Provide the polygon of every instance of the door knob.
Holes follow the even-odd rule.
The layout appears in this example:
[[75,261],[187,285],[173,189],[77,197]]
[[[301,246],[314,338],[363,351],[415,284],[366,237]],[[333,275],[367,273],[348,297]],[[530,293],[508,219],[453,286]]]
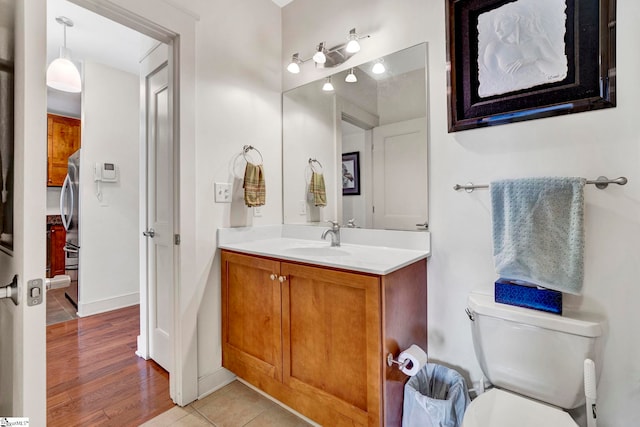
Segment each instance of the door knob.
[[270,274],[270,278],[273,282],[274,279],[275,281],[277,277],[276,274],[272,274],[274,273]]
[[152,228],[148,229],[148,230],[143,232],[143,234],[146,238],[147,237],[153,238],[155,235],[155,230]]
[[279,276],[278,280],[279,280],[280,283],[282,283],[286,281],[287,279],[287,277],[285,276]]

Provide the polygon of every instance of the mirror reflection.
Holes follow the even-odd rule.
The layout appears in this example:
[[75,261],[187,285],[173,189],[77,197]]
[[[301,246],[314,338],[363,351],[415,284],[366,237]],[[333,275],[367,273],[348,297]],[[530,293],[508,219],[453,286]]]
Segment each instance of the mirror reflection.
[[383,229],[424,230],[427,222],[427,171],[426,44],[421,44],[343,71],[332,76],[283,93],[283,217],[286,224],[317,224],[325,226],[327,220],[338,220],[342,226]]

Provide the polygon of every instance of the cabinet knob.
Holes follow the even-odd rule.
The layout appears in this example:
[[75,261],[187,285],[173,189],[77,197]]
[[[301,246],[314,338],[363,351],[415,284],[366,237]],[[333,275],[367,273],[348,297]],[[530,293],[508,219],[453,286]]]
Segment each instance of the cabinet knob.
[[277,275],[272,273],[271,275],[270,273],[270,279],[272,280],[276,280],[277,276]]
[[279,276],[278,281],[279,279],[280,283],[282,283],[286,281],[287,279],[287,277],[285,276]]

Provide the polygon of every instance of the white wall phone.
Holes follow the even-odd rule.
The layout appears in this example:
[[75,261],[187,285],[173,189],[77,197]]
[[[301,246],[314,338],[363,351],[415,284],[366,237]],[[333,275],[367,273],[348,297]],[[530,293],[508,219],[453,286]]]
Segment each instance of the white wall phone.
[[103,163],[96,163],[94,170],[94,181],[99,182],[117,182],[117,171],[115,163],[109,163],[105,162]]

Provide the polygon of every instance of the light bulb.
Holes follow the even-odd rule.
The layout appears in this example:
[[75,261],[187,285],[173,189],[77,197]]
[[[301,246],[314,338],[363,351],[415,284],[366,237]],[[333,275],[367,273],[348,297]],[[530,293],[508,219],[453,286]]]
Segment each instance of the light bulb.
[[300,72],[300,68],[298,64],[294,62],[292,62],[287,66],[287,70],[291,73],[293,74],[297,74]]
[[354,72],[354,68],[351,68],[349,72],[345,78],[345,82],[352,83],[353,83],[357,82],[357,78]]
[[334,87],[332,84],[330,76],[329,78],[327,78],[322,88],[322,90],[327,92],[332,91],[334,91]]
[[375,74],[381,74],[385,72],[386,70],[386,69],[382,62],[377,62],[373,65],[372,70],[372,72]]
[[64,36],[64,43],[60,50],[60,54],[58,58],[51,62],[47,69],[46,78],[46,84],[51,88],[67,92],[76,93],[81,92],[82,88],[81,76],[78,70],[71,60],[71,52],[66,47],[66,28],[74,26],[73,21],[68,18],[63,16],[58,16],[55,20],[63,26]]
[[356,40],[351,40],[347,43],[346,47],[346,51],[349,53],[357,53],[359,50],[360,52],[360,45],[358,41]]
[[320,64],[324,64],[326,61],[326,57],[324,53],[324,42],[321,42],[318,46],[317,52],[313,55],[313,59],[316,63]]
[[297,53],[292,56],[292,61],[288,64],[287,69],[290,73],[294,74],[298,74],[300,72],[300,68],[299,64],[300,62],[299,58],[298,53]]
[[358,36],[355,31],[355,28],[350,30],[348,38],[348,42],[345,49],[347,53],[355,53],[359,51],[360,51],[360,45],[358,41]]

